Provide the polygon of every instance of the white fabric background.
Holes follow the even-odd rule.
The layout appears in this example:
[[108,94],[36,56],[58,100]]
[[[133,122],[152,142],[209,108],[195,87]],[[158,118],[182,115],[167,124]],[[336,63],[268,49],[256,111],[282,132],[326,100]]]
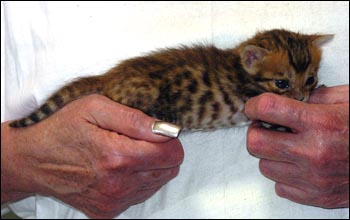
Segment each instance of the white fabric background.
[[[102,73],[121,60],[161,48],[201,42],[213,43],[222,48],[232,47],[257,31],[274,28],[283,28],[306,33],[328,33],[335,34],[333,41],[324,46],[324,56],[319,73],[321,83],[330,85],[349,84],[349,2],[136,2],[110,2],[106,3],[82,2],[1,2],[1,9],[1,79],[1,121],[25,116],[41,104],[50,93],[71,79],[79,76]],[[205,132],[185,133],[180,136],[185,150],[185,159],[178,176],[144,203],[131,207],[119,217],[124,218],[349,218],[349,209],[339,209],[331,210],[297,204],[277,196],[274,191],[274,183],[261,175],[258,169],[258,160],[250,155],[246,149],[246,127]],[[10,205],[12,209],[19,215],[26,218],[86,218],[82,213],[54,199],[40,196],[35,196]]]

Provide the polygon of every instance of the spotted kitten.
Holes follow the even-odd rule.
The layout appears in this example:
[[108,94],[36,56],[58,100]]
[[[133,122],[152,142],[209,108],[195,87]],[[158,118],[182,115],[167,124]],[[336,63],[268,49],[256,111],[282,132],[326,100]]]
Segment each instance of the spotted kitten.
[[303,101],[307,100],[310,92],[317,84],[317,73],[321,57],[321,45],[330,39],[333,35],[306,35],[285,30],[276,29],[258,33],[252,38],[231,49],[219,49],[214,46],[203,46],[183,47],[175,49],[165,49],[148,55],[127,60],[113,68],[103,75],[83,78],[77,80],[65,86],[52,95],[40,108],[26,118],[12,122],[10,127],[25,127],[43,120],[69,102],[85,95],[95,93],[106,96],[115,101],[141,110],[147,114],[162,120],[178,124],[188,130],[202,129],[203,130],[237,125],[249,121],[243,112],[245,102],[250,98],[265,92],[272,92]]

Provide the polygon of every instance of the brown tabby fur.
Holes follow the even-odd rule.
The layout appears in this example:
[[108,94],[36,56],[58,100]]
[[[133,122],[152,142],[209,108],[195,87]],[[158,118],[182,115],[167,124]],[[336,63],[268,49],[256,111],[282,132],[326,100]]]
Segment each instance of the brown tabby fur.
[[[87,94],[97,93],[106,96],[115,101],[141,110],[147,114],[166,121],[175,123],[188,130],[199,129],[208,129],[231,126],[248,121],[243,112],[244,104],[249,98],[265,92],[272,92],[300,100],[306,101],[310,92],[317,85],[317,73],[321,57],[320,45],[332,37],[329,35],[305,35],[284,30],[276,29],[259,33],[232,49],[219,49],[214,46],[198,46],[188,47],[184,46],[176,49],[165,49],[148,55],[127,60],[100,76],[81,78],[63,87],[50,97],[45,104],[26,118],[11,123],[10,127],[24,127],[39,122],[69,102]],[[282,89],[276,86],[276,80],[289,80],[289,88]],[[311,76],[315,78],[308,81]]]

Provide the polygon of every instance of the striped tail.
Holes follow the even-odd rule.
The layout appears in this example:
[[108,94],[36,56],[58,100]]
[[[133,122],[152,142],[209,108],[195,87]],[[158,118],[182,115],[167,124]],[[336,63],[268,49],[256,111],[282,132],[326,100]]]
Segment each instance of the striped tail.
[[52,95],[41,107],[28,116],[19,120],[14,121],[8,125],[15,128],[26,127],[36,123],[46,118],[51,115],[56,111],[61,108],[69,102],[77,99],[82,96],[95,93],[100,94],[102,93],[102,89],[101,85],[102,85],[100,76],[94,76],[92,77],[88,77],[79,79],[65,86]]

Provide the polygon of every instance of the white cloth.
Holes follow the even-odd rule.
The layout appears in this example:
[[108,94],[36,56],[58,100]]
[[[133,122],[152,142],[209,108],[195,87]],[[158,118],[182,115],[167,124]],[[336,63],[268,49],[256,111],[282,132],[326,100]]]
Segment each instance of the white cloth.
[[[1,121],[25,116],[42,103],[49,94],[69,80],[78,76],[102,73],[121,60],[161,48],[201,42],[213,43],[222,48],[232,47],[253,34],[258,30],[277,28],[284,28],[305,33],[328,33],[335,34],[333,41],[324,46],[323,59],[320,70],[320,82],[330,86],[349,83],[349,2],[107,2],[1,2],[2,23],[1,40],[2,47],[1,76],[6,88],[1,90]],[[185,159],[178,176],[145,202],[131,207],[118,217],[123,218],[349,218],[349,209],[337,209],[331,210],[297,204],[277,196],[274,191],[274,183],[263,176],[258,169],[258,159],[251,156],[246,149],[246,127],[205,132],[185,133],[180,136],[185,152]],[[20,216],[26,218],[87,218],[84,214],[52,198],[36,196],[14,203],[10,207]]]

